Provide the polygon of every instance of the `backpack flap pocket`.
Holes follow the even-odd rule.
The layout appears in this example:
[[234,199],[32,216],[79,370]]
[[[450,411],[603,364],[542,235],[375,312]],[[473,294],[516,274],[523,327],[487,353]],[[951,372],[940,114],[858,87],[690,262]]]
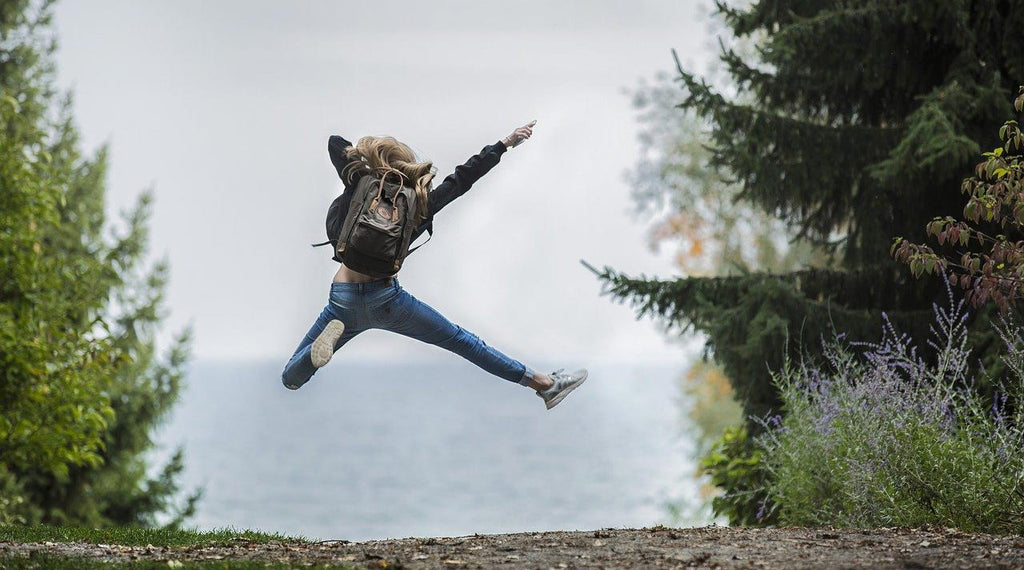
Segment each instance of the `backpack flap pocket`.
[[358,249],[362,254],[384,260],[391,260],[395,258],[402,243],[402,235],[401,226],[387,220],[381,220],[370,211],[363,215],[354,228],[349,240],[349,248]]

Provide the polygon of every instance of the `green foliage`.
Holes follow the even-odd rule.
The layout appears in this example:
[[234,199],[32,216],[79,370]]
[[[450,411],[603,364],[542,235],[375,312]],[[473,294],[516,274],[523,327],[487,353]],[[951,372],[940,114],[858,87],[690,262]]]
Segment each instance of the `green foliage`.
[[25,499],[23,490],[16,479],[0,464],[0,526],[16,524],[24,524],[26,521],[25,517],[19,514],[24,508]]
[[[771,387],[771,369],[780,369],[787,359],[799,359],[803,350],[813,350],[824,331],[840,330],[856,338],[870,338],[882,327],[881,313],[864,310],[873,307],[901,307],[913,293],[913,289],[897,286],[897,282],[877,279],[877,274],[866,271],[841,272],[824,269],[811,269],[780,275],[757,273],[742,276],[663,281],[631,277],[606,267],[597,272],[608,294],[634,304],[639,317],[650,316],[661,318],[681,331],[692,328],[706,334],[715,358],[720,361],[748,415],[761,418],[778,409],[778,401]],[[890,318],[912,332],[927,333],[929,311],[894,311]]]
[[728,428],[722,437],[700,461],[701,470],[711,478],[711,483],[726,491],[712,500],[712,506],[715,516],[728,516],[729,524],[747,526],[773,524],[776,520],[776,513],[769,498],[769,475],[764,462],[763,452],[755,447],[744,426]]
[[[296,567],[293,563],[279,562],[270,562],[259,560],[238,560],[160,561],[155,560],[147,561],[112,562],[74,557],[65,558],[51,555],[36,555],[28,558],[12,556],[6,557],[0,556],[0,567],[10,570],[164,570],[172,569],[189,570],[289,570]],[[347,565],[325,564],[314,563],[303,566],[312,568],[328,570],[352,570],[356,567]]]
[[1018,50],[1024,5],[970,5],[950,0],[897,3],[870,1],[842,4],[788,0],[761,0],[742,10],[720,5],[718,12],[735,35],[757,41],[756,57],[743,56],[726,47],[720,57],[734,85],[720,91],[680,67],[681,111],[692,111],[710,124],[710,164],[739,185],[738,199],[782,220],[800,238],[836,254],[841,267],[712,278],[685,278],[672,282],[642,279],[607,281],[613,295],[635,302],[642,315],[649,312],[707,334],[709,350],[734,382],[748,415],[759,417],[779,405],[767,369],[779,365],[786,351],[794,358],[802,342],[812,351],[817,340],[835,328],[862,339],[875,338],[883,309],[910,332],[926,326],[930,304],[942,294],[938,283],[911,282],[907,271],[888,258],[892,235],[923,238],[926,221],[960,209],[960,176],[980,145],[1013,109],[1007,104],[1024,68],[1024,51]]
[[[792,236],[782,222],[748,203],[736,201],[739,186],[723,178],[708,165],[706,125],[692,110],[682,112],[676,107],[679,97],[678,89],[661,73],[653,84],[643,83],[631,94],[639,123],[640,159],[627,176],[639,213],[652,213],[655,218],[649,234],[651,248],[670,246],[676,249],[675,263],[687,275],[741,275],[757,269],[792,270],[808,264],[823,265],[828,262],[814,248]],[[703,359],[692,364],[682,380],[687,406],[686,413],[696,429],[695,459],[702,457],[729,427],[743,421],[743,409],[735,398],[735,392],[719,364]],[[716,490],[706,480],[701,491],[710,510],[722,514],[711,502]],[[679,519],[687,507],[671,506]]]
[[193,529],[143,528],[126,526],[101,528],[53,526],[47,525],[0,525],[0,542],[38,543],[43,542],[79,542],[93,544],[112,544],[130,546],[143,546],[147,545],[176,547],[181,546],[228,546],[241,540],[256,543],[283,542],[303,543],[308,541],[301,537],[290,537],[279,534],[227,528],[208,531],[198,531]]
[[180,507],[174,506],[175,477],[183,468],[180,453],[153,479],[147,477],[144,454],[152,445],[149,434],[175,401],[187,352],[187,335],[180,335],[163,358],[156,353],[153,335],[161,317],[161,297],[166,278],[165,264],[145,267],[146,228],[151,198],[145,194],[119,227],[107,223],[104,210],[106,150],[86,159],[78,152],[79,138],[70,118],[70,99],[56,100],[51,57],[56,45],[50,30],[50,2],[23,1],[0,2],[0,274],[5,275],[0,284],[0,488],[11,493],[0,506],[0,520],[71,522],[91,525],[120,524],[154,524],[157,513],[190,514],[197,496],[189,497]]
[[[938,0],[832,2],[819,0],[760,0],[736,9],[718,1],[716,12],[735,36],[755,43],[753,55],[724,46],[720,58],[732,84],[717,88],[677,64],[681,88],[679,122],[691,111],[710,125],[709,164],[739,188],[736,199],[782,221],[790,234],[836,257],[827,269],[770,268],[763,272],[717,277],[691,277],[668,281],[629,277],[606,268],[600,275],[608,292],[637,306],[639,315],[654,315],[684,329],[691,327],[706,336],[708,349],[730,378],[749,418],[763,418],[782,404],[768,372],[805,353],[811,361],[821,358],[818,340],[839,329],[856,340],[876,340],[883,310],[904,330],[916,335],[927,329],[931,304],[943,294],[939,283],[912,280],[908,270],[888,257],[893,236],[900,235],[915,243],[924,242],[927,221],[956,214],[961,208],[960,181],[981,148],[990,148],[989,138],[1013,111],[1008,103],[1024,77],[1024,4],[1017,2],[966,2]],[[987,326],[974,326],[974,357],[995,365],[993,337]],[[751,420],[746,427],[754,434],[763,428]],[[993,387],[982,384],[977,387],[983,396]],[[692,153],[686,146],[671,152]]]
[[746,202],[736,201],[740,188],[709,166],[710,152],[707,148],[706,124],[691,110],[678,110],[679,92],[666,75],[660,74],[652,85],[644,82],[632,93],[633,106],[638,113],[640,152],[640,159],[627,175],[639,213],[653,214],[655,219],[649,235],[652,248],[668,244],[676,248],[675,262],[687,275],[734,275],[760,269],[787,270],[796,269],[810,263],[821,265],[827,262],[817,251],[791,234],[783,222]]
[[[5,276],[0,285],[0,387],[0,438],[3,462],[11,473],[32,470],[65,477],[71,465],[99,465],[102,433],[113,413],[105,393],[112,357],[106,340],[87,334],[92,315],[76,310],[77,296],[96,302],[96,291],[109,287],[109,277],[100,263],[80,260],[73,269],[49,243],[54,230],[60,223],[60,209],[66,198],[63,187],[70,174],[54,152],[47,128],[48,71],[39,59],[53,47],[29,41],[11,46],[6,40],[0,62],[0,213],[0,273]],[[13,32],[35,34],[44,22],[27,19],[28,3],[5,3],[0,25],[5,37]],[[69,322],[68,315],[76,315],[75,322]]]
[[[40,525],[17,525],[5,526],[0,523],[0,542],[28,543],[65,542],[128,546],[145,546],[178,548],[183,550],[182,558],[187,559],[195,549],[210,547],[234,547],[252,544],[282,543],[296,545],[308,543],[307,539],[245,530],[223,529],[202,532],[188,529],[113,527],[101,529],[81,527],[64,527]],[[77,570],[81,568],[107,569],[112,568],[223,568],[228,569],[291,568],[295,565],[265,561],[223,560],[184,561],[179,564],[157,561],[112,562],[43,554],[26,557],[0,557],[0,567],[32,569],[40,568]],[[314,565],[325,568],[348,568],[344,566]],[[172,550],[165,555],[172,560],[175,556]]]
[[783,524],[855,527],[941,525],[969,531],[1020,533],[1024,528],[1024,452],[1019,445],[1024,437],[1024,331],[1016,326],[1002,330],[1008,366],[1014,373],[993,401],[965,387],[972,383],[963,303],[938,311],[930,345],[938,353],[926,361],[911,338],[888,325],[882,341],[857,354],[845,340],[830,343],[825,365],[790,365],[779,371],[776,380],[784,401],[786,416],[758,439],[770,475],[769,494]]
[[[963,209],[963,221],[950,216],[936,217],[925,228],[944,250],[937,252],[928,246],[915,244],[897,236],[891,250],[896,261],[907,264],[915,278],[925,274],[943,275],[966,291],[968,300],[977,307],[991,301],[1005,312],[1024,295],[1024,135],[1016,120],[1009,120],[999,131],[1001,146],[983,154],[984,160],[975,167],[975,175],[962,181],[961,191],[969,197]],[[1013,105],[1018,112],[1024,110],[1024,85]]]

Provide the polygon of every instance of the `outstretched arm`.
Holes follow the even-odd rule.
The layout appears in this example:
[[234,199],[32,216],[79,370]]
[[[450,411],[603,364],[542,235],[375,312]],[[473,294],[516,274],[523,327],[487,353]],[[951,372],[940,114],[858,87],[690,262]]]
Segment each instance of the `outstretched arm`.
[[469,190],[475,182],[494,167],[499,162],[501,155],[509,149],[519,145],[532,135],[532,128],[537,122],[533,121],[527,125],[520,127],[497,143],[484,147],[479,154],[472,157],[465,163],[457,167],[454,173],[448,176],[428,194],[428,220],[432,219],[435,214],[452,201]]

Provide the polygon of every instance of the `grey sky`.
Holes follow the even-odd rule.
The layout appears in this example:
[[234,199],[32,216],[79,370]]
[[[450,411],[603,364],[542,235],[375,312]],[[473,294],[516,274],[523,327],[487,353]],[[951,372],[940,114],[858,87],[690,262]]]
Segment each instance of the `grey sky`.
[[[400,276],[403,286],[493,345],[526,362],[558,360],[573,366],[591,361],[672,360],[681,356],[650,321],[634,322],[632,310],[598,296],[598,283],[578,263],[579,258],[634,273],[672,275],[671,258],[646,249],[644,222],[628,215],[633,206],[622,175],[637,159],[636,122],[625,89],[672,67],[671,48],[698,69],[711,51],[704,1],[582,2],[196,2],[65,0],[57,5],[59,78],[75,91],[75,115],[88,148],[111,142],[110,200],[115,210],[127,207],[142,188],[155,187],[152,247],[171,261],[169,329],[194,322],[199,357],[287,357],[324,304],[334,265],[325,247],[314,250],[307,244],[322,240],[324,213],[341,186],[326,156],[327,135],[393,134],[433,161],[441,178],[475,152],[533,118],[538,120],[533,139],[506,155],[495,169],[437,217],[433,241],[409,259]],[[410,359],[439,357],[439,351],[384,332],[363,334],[344,349],[350,358],[376,358],[398,354]]]

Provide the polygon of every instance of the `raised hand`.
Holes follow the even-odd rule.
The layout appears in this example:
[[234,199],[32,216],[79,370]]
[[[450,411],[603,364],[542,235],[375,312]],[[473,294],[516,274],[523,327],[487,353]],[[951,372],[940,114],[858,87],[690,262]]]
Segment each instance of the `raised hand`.
[[514,148],[529,138],[532,134],[532,128],[538,122],[535,120],[527,124],[516,129],[502,140],[507,148]]

